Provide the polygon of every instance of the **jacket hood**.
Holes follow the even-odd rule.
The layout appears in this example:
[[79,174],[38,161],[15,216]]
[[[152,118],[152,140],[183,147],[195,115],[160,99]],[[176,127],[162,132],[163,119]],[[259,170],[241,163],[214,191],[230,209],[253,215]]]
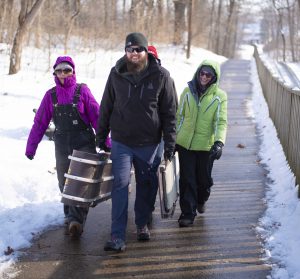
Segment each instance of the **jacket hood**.
[[122,56],[119,60],[118,59],[115,65],[115,68],[117,72],[118,73],[120,74],[125,72],[127,71],[126,64],[126,55]]
[[73,70],[75,74],[75,64],[71,57],[69,56],[59,56],[56,60],[55,64],[53,65],[53,69],[55,69],[55,67],[59,64],[63,62],[65,62],[71,65],[73,69]]
[[214,82],[218,84],[220,79],[220,64],[218,62],[211,60],[204,60],[199,66],[194,74],[193,79],[193,80],[198,78],[199,74],[200,71],[203,66],[209,66],[215,70],[217,80]]
[[220,80],[221,71],[220,66],[221,65],[217,62],[212,60],[203,60],[203,61],[199,66],[194,74],[193,79],[198,78],[200,72],[202,67],[204,66],[208,66],[214,69],[217,78],[216,83],[218,84]]
[[[193,95],[195,95],[196,100],[197,99],[197,95],[202,95],[205,91],[206,93],[207,89],[212,87],[213,86],[217,86],[219,82],[220,76],[220,66],[218,62],[211,60],[204,60],[198,67],[196,71],[193,76],[193,79],[187,83],[192,91]],[[199,73],[204,66],[208,66],[212,68],[215,73],[215,75],[211,81],[205,87],[201,86],[199,79]]]
[[59,64],[63,62],[65,62],[71,65],[73,69],[73,75],[65,78],[63,86],[60,82],[57,76],[55,74],[55,82],[57,86],[65,88],[68,88],[73,86],[76,85],[76,79],[75,66],[74,62],[70,56],[59,56],[56,60],[55,64],[53,66],[53,70]]

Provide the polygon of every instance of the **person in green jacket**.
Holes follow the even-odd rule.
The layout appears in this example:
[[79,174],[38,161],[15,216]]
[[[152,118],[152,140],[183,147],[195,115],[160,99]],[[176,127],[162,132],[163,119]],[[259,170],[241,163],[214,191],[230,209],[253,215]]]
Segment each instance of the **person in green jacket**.
[[227,94],[219,88],[220,71],[220,67],[219,63],[209,60],[204,60],[197,70],[192,79],[181,95],[179,106],[177,112],[177,127],[176,150],[178,151],[180,170],[179,186],[180,190],[180,202],[181,214],[178,221],[180,227],[185,227],[192,226],[196,215],[196,210],[200,213],[204,213],[205,209],[205,203],[208,199],[210,195],[210,189],[213,184],[213,180],[211,174],[214,160],[220,158],[225,141],[227,129]]

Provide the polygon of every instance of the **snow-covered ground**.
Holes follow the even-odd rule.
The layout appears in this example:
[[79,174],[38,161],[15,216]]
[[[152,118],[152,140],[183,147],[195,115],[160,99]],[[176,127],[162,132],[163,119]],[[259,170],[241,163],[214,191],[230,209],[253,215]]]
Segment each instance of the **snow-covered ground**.
[[[48,54],[35,49],[25,49],[23,53],[22,70],[17,75],[7,76],[9,61],[7,45],[0,45],[0,152],[1,156],[0,167],[0,185],[1,189],[0,202],[0,278],[13,276],[13,262],[17,260],[19,249],[30,246],[32,239],[50,226],[61,225],[63,221],[62,206],[59,195],[56,177],[53,168],[55,164],[53,143],[45,138],[40,144],[35,157],[33,161],[29,161],[24,155],[27,137],[31,127],[34,115],[32,109],[37,108],[46,90],[54,85],[51,65],[62,52],[57,51],[51,55],[51,63],[49,64]],[[268,116],[268,110],[262,95],[254,63],[252,60],[253,99],[250,112],[259,129],[262,140],[260,154],[262,161],[269,169],[269,178],[270,183],[267,188],[266,200],[268,207],[265,216],[261,219],[257,230],[264,237],[267,259],[273,263],[272,278],[277,279],[300,278],[300,267],[297,263],[300,241],[297,233],[300,229],[299,212],[299,201],[297,197],[297,189],[294,185],[295,181],[288,167],[273,125]],[[93,53],[70,53],[76,63],[77,81],[87,83],[99,103],[110,69],[123,52],[99,50]],[[208,58],[223,62],[227,59],[204,50],[193,48],[191,58],[186,61],[185,54],[181,49],[170,46],[156,46],[163,64],[170,72],[175,81],[178,94],[181,93],[187,81],[191,79],[197,67],[203,59]],[[244,46],[240,51],[241,58],[250,60],[253,51],[252,47]]]
[[257,45],[258,50],[261,54],[261,58],[264,63],[272,74],[279,80],[287,86],[292,88],[296,90],[300,90],[300,63],[285,62],[273,60],[270,58],[269,54],[265,53],[264,54],[262,48],[264,47],[261,45]]

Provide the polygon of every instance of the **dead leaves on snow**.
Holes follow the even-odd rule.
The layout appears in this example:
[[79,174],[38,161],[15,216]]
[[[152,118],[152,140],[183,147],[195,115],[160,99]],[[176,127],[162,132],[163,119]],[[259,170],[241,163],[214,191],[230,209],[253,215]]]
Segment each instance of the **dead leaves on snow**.
[[238,145],[235,147],[240,148],[242,149],[247,147],[243,144],[239,143],[240,144],[236,144]]

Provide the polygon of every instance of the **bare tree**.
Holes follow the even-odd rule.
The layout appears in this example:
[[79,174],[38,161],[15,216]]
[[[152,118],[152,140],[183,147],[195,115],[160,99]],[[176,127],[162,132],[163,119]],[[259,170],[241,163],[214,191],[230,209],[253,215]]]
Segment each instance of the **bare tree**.
[[293,19],[293,14],[295,6],[294,3],[290,3],[290,1],[288,0],[286,0],[287,12],[288,18],[289,34],[290,44],[290,48],[291,52],[292,60],[294,63],[296,61],[295,52],[295,31]]
[[277,42],[277,51],[279,48],[279,36],[281,36],[282,40],[283,51],[282,53],[283,61],[287,60],[286,59],[286,41],[284,32],[283,27],[283,13],[285,8],[286,8],[282,0],[272,0],[273,5],[277,13],[278,18],[277,27],[277,34],[276,38]]
[[264,9],[262,10],[263,14],[262,29],[263,30],[262,37],[262,42],[264,45],[264,50],[273,58],[278,60],[293,61],[299,61],[300,57],[300,43],[299,45],[300,38],[299,34],[300,22],[300,0],[268,0],[269,5],[265,5]]
[[221,25],[222,7],[222,0],[219,0],[218,8],[217,19],[215,29],[215,38],[214,38],[216,41],[214,49],[214,50],[218,55],[220,52],[220,43],[221,37],[220,39],[221,33]]
[[213,0],[212,3],[212,5],[210,13],[210,19],[209,30],[209,34],[208,38],[207,47],[208,49],[212,49],[214,48],[214,44],[213,41],[214,43],[213,37],[214,31],[213,33],[214,29],[214,21],[213,21],[215,9],[215,4],[216,0]]
[[130,18],[129,25],[132,26],[135,30],[135,26],[137,21],[138,11],[137,12],[138,8],[138,5],[140,1],[141,0],[132,0],[131,3],[130,11],[129,12]]
[[1,0],[0,3],[0,42],[8,43],[12,43],[12,38],[13,32],[15,25],[15,21],[17,17],[13,12],[14,4],[14,0]]
[[14,0],[8,0],[7,5],[7,29],[8,27],[7,34],[8,34],[7,37],[8,38],[7,40],[10,44],[13,40],[14,35],[15,31],[15,28],[17,24],[14,21],[14,19],[17,17],[11,16],[15,13],[13,12],[14,8]]
[[158,11],[157,15],[161,26],[162,26],[166,25],[164,23],[163,8],[164,4],[163,6],[163,0],[157,0],[157,11]]
[[230,48],[229,43],[230,35],[233,35],[233,31],[232,33],[233,27],[233,17],[235,5],[235,0],[230,0],[229,3],[228,10],[228,14],[225,26],[224,38],[223,41],[222,53],[223,55],[228,57],[230,52]]
[[[48,49],[50,61],[52,48],[62,46],[66,54],[71,48],[75,50],[84,46],[90,51],[100,46],[106,48],[116,46],[124,40],[124,34],[135,31],[143,32],[148,37],[149,43],[173,43],[179,45],[187,45],[187,53],[188,57],[192,45],[203,47],[207,46],[211,50],[221,54],[231,55],[233,53],[236,39],[237,9],[238,3],[246,0],[204,0],[198,1],[188,0],[84,0],[21,0],[17,1],[11,0],[0,0],[0,27],[6,28],[4,31],[0,29],[0,36],[8,33],[6,29],[10,28],[16,30],[16,17],[13,12],[9,12],[11,3],[14,10],[22,8],[19,18],[19,25],[15,40],[14,53],[20,46],[20,38],[24,46],[35,42],[35,46]],[[29,15],[30,7],[34,7],[35,3],[45,2],[46,4],[35,17],[30,33],[22,31],[25,15]],[[9,16],[4,19],[4,13]],[[190,9],[190,2],[194,3]],[[13,24],[8,24],[11,19]],[[9,36],[11,42],[13,36]],[[11,60],[16,61],[15,57]]]
[[235,21],[234,24],[233,35],[232,42],[231,46],[229,50],[230,50],[229,57],[234,57],[237,43],[238,34],[237,30],[238,31],[239,16],[238,15],[236,10],[236,14],[234,20]]
[[13,74],[17,73],[20,69],[21,58],[23,43],[24,38],[28,31],[30,26],[33,22],[38,12],[42,5],[45,0],[35,0],[35,1],[30,9],[29,5],[29,1],[27,0],[21,0],[21,7],[18,20],[19,24],[14,38],[10,59],[9,74]]
[[[42,34],[41,29],[40,21],[41,16],[40,18],[40,12],[38,12],[38,13],[35,20],[35,27],[33,32],[32,35],[34,35],[34,43],[35,47],[40,48],[41,48],[41,32]],[[27,37],[30,38],[30,36]]]
[[174,4],[175,12],[174,33],[174,41],[173,41],[175,45],[178,45],[183,43],[183,34],[186,29],[185,26],[186,26],[185,21],[185,17],[186,1],[184,0],[173,0]]
[[152,27],[154,23],[153,16],[154,18],[154,0],[148,0],[146,4],[146,9],[144,11],[144,27],[143,29],[145,30],[149,37],[152,37],[152,32],[153,28]]
[[65,27],[64,46],[64,52],[67,53],[68,51],[68,43],[73,26],[76,18],[79,14],[81,6],[80,0],[74,0],[74,2],[67,0],[65,0],[65,10],[66,14],[65,19],[66,20]]
[[192,37],[192,16],[193,4],[193,0],[189,0],[188,15],[188,32],[187,49],[186,58],[189,59],[190,57],[190,53]]
[[6,0],[2,0],[1,2],[0,0],[0,32],[1,30],[0,38],[0,42],[3,42],[5,32],[4,31],[4,21],[6,17],[7,7],[7,5]]

